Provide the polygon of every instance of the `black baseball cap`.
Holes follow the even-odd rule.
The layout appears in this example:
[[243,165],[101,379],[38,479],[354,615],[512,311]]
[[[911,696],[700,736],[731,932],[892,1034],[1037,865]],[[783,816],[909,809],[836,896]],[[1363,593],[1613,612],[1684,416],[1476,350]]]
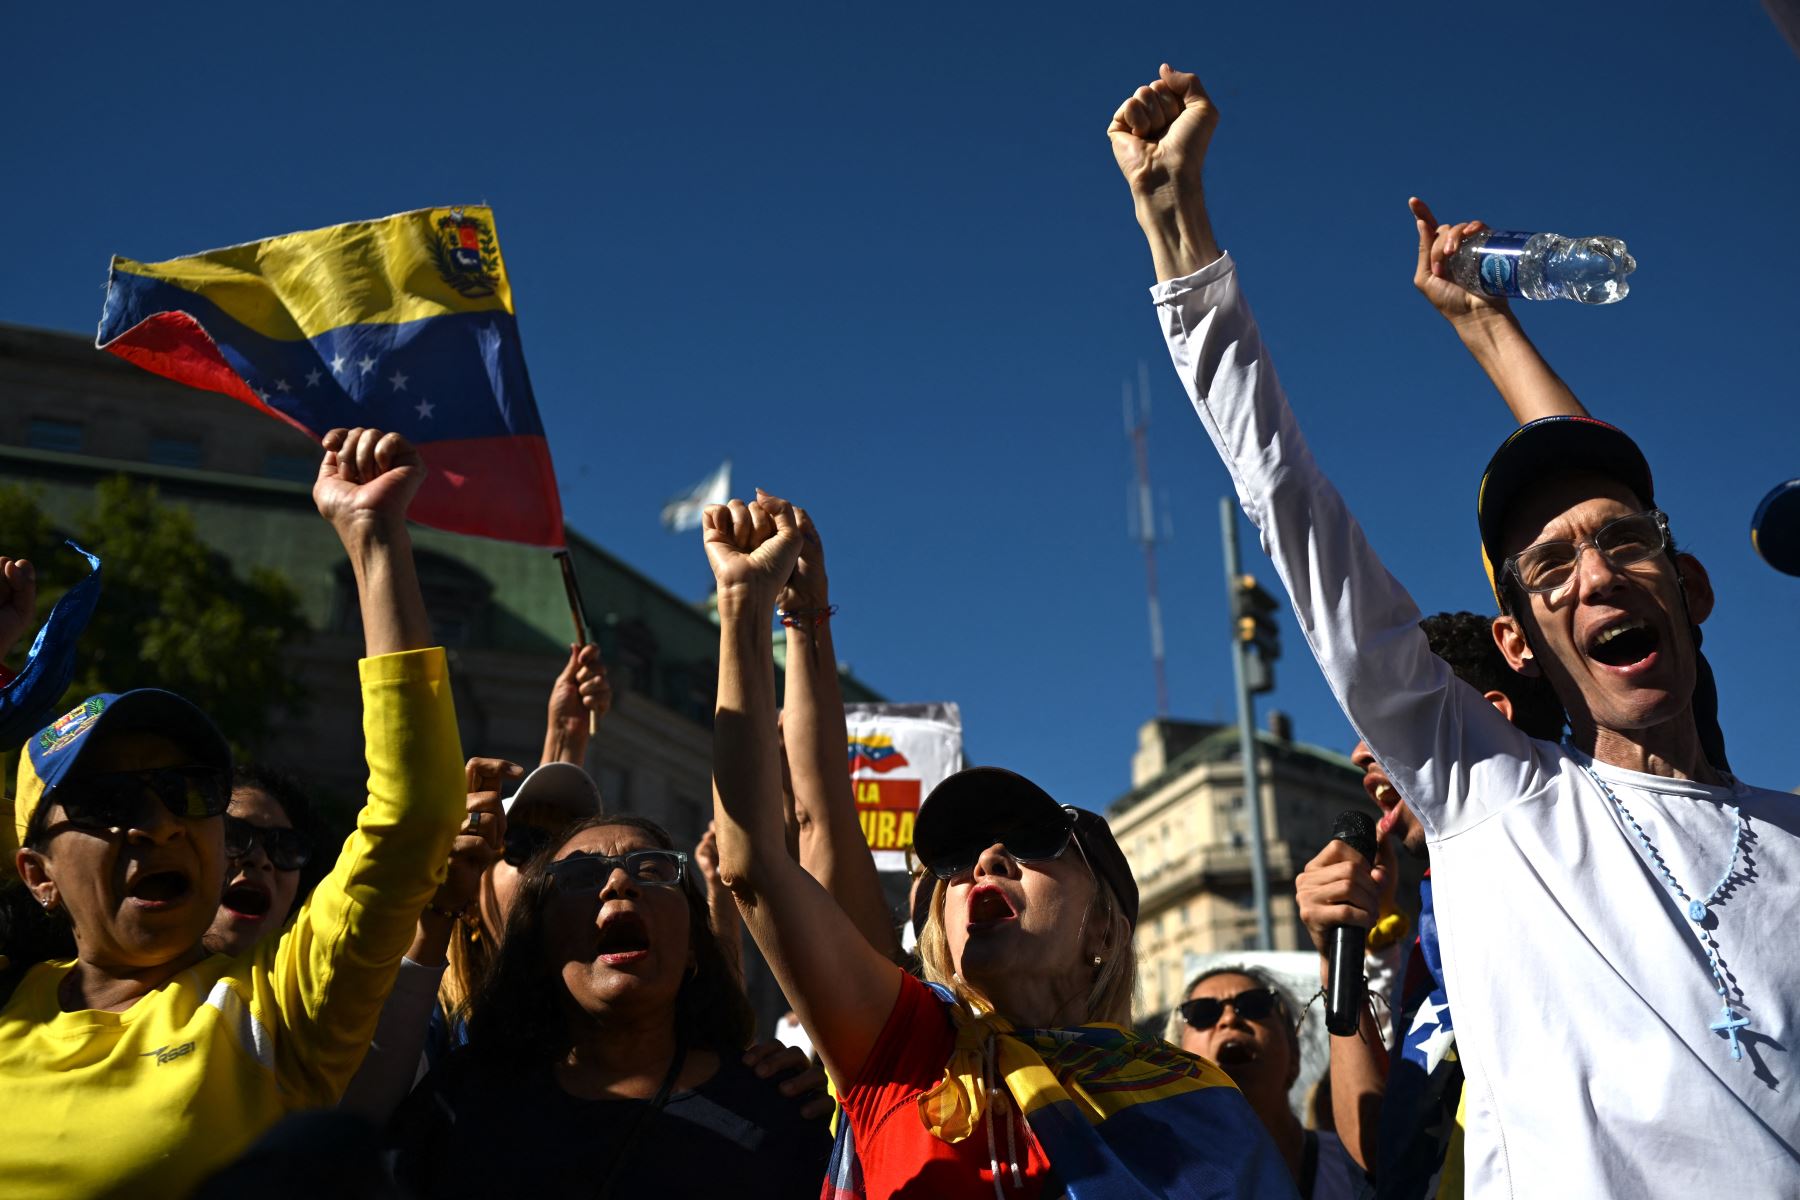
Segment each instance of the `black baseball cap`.
[[1506,609],[1499,573],[1504,561],[1502,538],[1508,513],[1520,495],[1548,476],[1571,471],[1588,471],[1612,477],[1628,486],[1647,507],[1655,505],[1652,475],[1646,459],[1633,440],[1617,427],[1588,416],[1558,415],[1536,419],[1517,428],[1492,456],[1482,477],[1477,505],[1484,566],[1502,612]]
[[1128,863],[1104,818],[1094,812],[1059,803],[1035,783],[1015,772],[995,767],[974,767],[952,774],[933,789],[919,807],[914,830],[914,853],[928,869],[976,835],[1025,819],[1067,825],[1098,878],[1104,880],[1116,895],[1128,922],[1135,928],[1140,894]]

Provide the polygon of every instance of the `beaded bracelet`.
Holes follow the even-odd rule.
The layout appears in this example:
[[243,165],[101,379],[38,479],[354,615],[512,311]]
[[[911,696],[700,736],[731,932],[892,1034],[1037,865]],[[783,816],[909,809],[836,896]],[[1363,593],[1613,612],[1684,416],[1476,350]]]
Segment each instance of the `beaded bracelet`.
[[838,606],[831,605],[820,608],[807,608],[776,611],[780,624],[790,628],[816,628],[823,624],[838,612]]
[[426,911],[434,915],[453,921],[459,921],[464,920],[471,905],[467,903],[455,910],[449,910],[439,907],[435,901],[427,904]]

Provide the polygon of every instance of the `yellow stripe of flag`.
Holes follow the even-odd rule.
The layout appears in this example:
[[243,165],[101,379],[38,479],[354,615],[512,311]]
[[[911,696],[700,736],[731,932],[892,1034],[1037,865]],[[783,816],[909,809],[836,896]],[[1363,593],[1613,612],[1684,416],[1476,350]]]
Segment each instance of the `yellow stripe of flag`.
[[[510,287],[499,252],[491,210],[483,205],[458,209],[434,208],[292,234],[149,265],[120,257],[114,258],[113,269],[165,282],[201,294],[238,322],[271,340],[300,341],[346,325],[402,323],[452,313],[513,310]],[[444,269],[457,251],[480,260],[478,269]],[[470,273],[481,276],[486,283],[469,288]],[[469,290],[491,294],[470,296]]]

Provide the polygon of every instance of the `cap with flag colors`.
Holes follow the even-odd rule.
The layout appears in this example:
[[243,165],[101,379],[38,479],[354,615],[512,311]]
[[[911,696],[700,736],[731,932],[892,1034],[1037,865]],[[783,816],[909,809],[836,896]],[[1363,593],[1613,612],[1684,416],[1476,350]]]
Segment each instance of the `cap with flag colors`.
[[671,498],[665,505],[661,514],[661,522],[669,532],[680,532],[700,527],[704,508],[711,504],[724,504],[730,497],[731,461],[727,459],[710,475],[686,491]]
[[435,528],[549,547],[564,545],[562,513],[547,443],[530,386],[491,211],[484,207],[427,209],[283,236],[153,264],[114,257],[96,345],[157,374],[238,399],[319,438],[333,427],[370,427],[402,433],[418,447],[430,472],[408,516]]

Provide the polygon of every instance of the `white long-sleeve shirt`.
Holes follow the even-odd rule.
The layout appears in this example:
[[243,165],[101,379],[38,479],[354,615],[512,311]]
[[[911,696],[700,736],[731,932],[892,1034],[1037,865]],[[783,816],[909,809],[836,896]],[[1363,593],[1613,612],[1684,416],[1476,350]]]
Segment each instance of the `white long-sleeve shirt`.
[[[1466,1196],[1785,1199],[1800,1196],[1800,870],[1800,797],[1740,784],[1716,787],[1614,769],[1564,746],[1528,739],[1430,652],[1415,603],[1386,570],[1303,440],[1227,258],[1152,289],[1175,367],[1292,599],[1299,626],[1341,706],[1422,823],[1430,843],[1437,919],[1467,1091]],[[1749,1018],[1742,1060],[1733,1060],[1726,1036],[1708,1029],[1722,1011],[1704,951],[1684,912],[1585,767],[1591,767],[1635,816],[1690,896],[1706,896],[1731,860],[1735,822],[1725,806],[1739,806],[1749,827],[1734,886],[1711,911],[1736,1010]]]

